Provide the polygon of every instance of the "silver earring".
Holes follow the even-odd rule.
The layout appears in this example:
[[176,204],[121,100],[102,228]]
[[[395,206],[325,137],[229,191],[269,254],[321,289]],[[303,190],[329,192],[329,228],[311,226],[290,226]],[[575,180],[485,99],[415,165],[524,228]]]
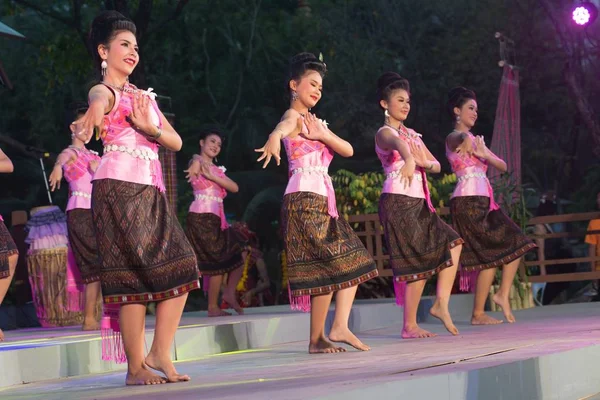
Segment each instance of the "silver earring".
[[219,162],[218,161],[217,157],[214,157],[214,158],[215,163]]
[[384,115],[386,119],[390,117],[389,113],[387,109],[384,110]]
[[460,116],[457,115],[456,118],[456,124],[460,123]]
[[107,64],[106,60],[103,60],[101,64],[101,73],[103,77],[104,75],[105,77],[108,64]]
[[291,97],[293,102],[294,101],[298,100],[298,96],[299,97],[296,91],[292,91]]
[[73,132],[71,135],[71,139],[74,139],[75,138],[75,134]]

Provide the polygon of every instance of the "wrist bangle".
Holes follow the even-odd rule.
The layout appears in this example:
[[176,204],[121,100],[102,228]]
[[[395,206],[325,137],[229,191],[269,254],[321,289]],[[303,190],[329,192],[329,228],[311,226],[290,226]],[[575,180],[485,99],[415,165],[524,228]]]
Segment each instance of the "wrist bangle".
[[158,131],[156,135],[152,136],[152,139],[155,141],[161,137],[162,133],[162,129],[159,127],[157,127]]

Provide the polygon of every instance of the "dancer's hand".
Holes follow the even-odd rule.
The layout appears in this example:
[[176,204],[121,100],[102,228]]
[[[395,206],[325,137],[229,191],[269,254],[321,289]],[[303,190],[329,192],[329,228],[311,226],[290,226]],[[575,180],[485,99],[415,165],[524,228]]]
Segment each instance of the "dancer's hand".
[[472,148],[474,147],[473,140],[470,136],[466,136],[460,145],[458,145],[455,151],[458,154],[462,156],[470,157],[473,153],[474,149]]
[[424,144],[423,144],[416,140],[411,140],[409,143],[410,150],[415,162],[417,166],[427,169],[432,162],[428,160]]
[[89,168],[93,174],[97,169],[99,164],[99,161],[97,160],[91,160],[89,163]]
[[203,163],[202,163],[200,167],[200,174],[204,176],[205,178],[209,180],[214,181],[215,177],[216,176],[212,173],[212,169],[210,165],[211,164]]
[[70,127],[74,135],[87,144],[91,139],[94,133],[95,128],[100,129],[104,118],[104,108],[101,102],[96,102],[91,104],[83,117],[71,123]]
[[151,114],[151,101],[150,96],[142,94],[136,94],[133,98],[132,111],[127,117],[132,126],[149,136],[154,136],[157,134],[158,128],[152,121]]
[[200,174],[201,169],[201,165],[200,161],[194,159],[189,165],[188,169],[187,169],[183,171],[187,174],[185,176],[188,182],[191,182],[197,178]]
[[405,188],[411,186],[416,167],[416,163],[413,158],[405,163],[400,169],[399,172],[400,176],[399,177]]
[[475,142],[473,152],[474,155],[482,159],[487,159],[489,155],[489,151],[485,143],[483,136],[480,135],[475,138]]
[[257,160],[258,163],[264,159],[263,170],[268,165],[272,157],[274,157],[278,167],[280,164],[280,155],[281,143],[282,134],[276,130],[268,136],[269,138],[263,147],[255,150],[255,152],[261,152],[263,153]]
[[63,176],[62,167],[61,165],[57,164],[53,168],[52,172],[49,177],[49,183],[50,189],[53,193],[56,189],[60,189],[61,181]]
[[321,141],[329,134],[329,130],[325,122],[319,119],[312,113],[307,113],[305,120],[306,126],[307,124],[308,131],[305,135],[305,137],[311,140],[316,140]]

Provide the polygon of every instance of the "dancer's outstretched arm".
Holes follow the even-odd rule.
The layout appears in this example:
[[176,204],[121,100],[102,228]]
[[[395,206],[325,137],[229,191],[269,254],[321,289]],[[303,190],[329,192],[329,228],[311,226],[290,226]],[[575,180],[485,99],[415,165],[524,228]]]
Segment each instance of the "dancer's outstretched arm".
[[267,166],[271,160],[272,156],[276,160],[278,167],[280,164],[280,158],[281,140],[288,136],[294,136],[302,131],[303,120],[301,114],[293,109],[289,109],[284,115],[282,119],[269,136],[269,138],[263,147],[254,150],[262,154],[257,160],[258,163],[264,159],[263,169]]

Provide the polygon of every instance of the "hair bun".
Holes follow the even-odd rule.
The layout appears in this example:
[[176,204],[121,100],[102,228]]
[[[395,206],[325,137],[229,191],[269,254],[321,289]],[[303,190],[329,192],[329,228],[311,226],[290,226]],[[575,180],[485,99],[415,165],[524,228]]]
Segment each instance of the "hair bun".
[[452,102],[457,99],[462,98],[476,99],[476,97],[475,92],[471,90],[461,86],[454,88],[450,90],[448,94],[448,98],[449,102]]

